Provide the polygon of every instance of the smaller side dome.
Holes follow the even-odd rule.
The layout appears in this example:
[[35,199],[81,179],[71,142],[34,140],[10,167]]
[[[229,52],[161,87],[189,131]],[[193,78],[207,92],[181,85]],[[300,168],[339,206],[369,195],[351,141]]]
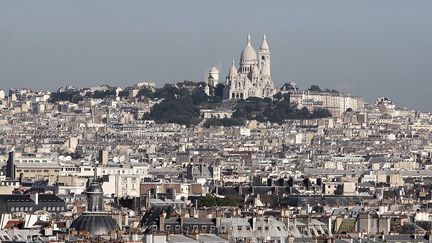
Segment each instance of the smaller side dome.
[[210,69],[209,73],[211,74],[215,73],[219,73],[219,70],[214,66]]
[[229,76],[233,77],[238,75],[238,72],[236,66],[235,68],[235,63],[233,60],[232,64],[229,74]]

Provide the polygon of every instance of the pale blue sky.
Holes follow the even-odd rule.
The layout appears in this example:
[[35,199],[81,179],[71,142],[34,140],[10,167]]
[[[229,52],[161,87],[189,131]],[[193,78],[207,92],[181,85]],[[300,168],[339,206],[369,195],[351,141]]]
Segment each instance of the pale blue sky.
[[0,88],[27,87],[55,89],[68,83],[81,87],[104,83],[125,87],[140,80],[155,80],[160,87],[164,83],[186,80],[202,80],[207,70],[213,65],[220,67],[224,78],[233,59],[238,63],[240,53],[245,43],[247,33],[251,34],[254,46],[258,49],[263,33],[267,34],[272,56],[272,76],[278,87],[288,80],[296,80],[301,89],[316,84],[324,88],[333,88],[363,96],[369,101],[374,101],[377,96],[388,96],[398,104],[427,111],[432,111],[431,85],[432,79],[432,1],[384,0],[348,0],[248,1],[244,0],[194,1],[112,1],[108,0],[82,1],[35,0],[22,1],[0,0]]

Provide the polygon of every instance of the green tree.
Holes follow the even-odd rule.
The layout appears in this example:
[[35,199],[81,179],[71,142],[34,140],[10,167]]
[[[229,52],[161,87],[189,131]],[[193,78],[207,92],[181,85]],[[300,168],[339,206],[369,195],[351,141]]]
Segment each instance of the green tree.
[[312,92],[322,92],[321,88],[317,85],[311,85],[309,89],[308,90]]
[[130,92],[127,90],[123,90],[119,92],[118,96],[121,98],[125,98],[129,96]]
[[281,92],[279,92],[273,96],[274,99],[279,100],[283,99],[284,98]]
[[74,103],[78,103],[78,102],[83,100],[83,98],[79,92],[77,91],[67,91],[65,92],[55,92],[51,93],[49,101],[53,103],[55,103],[61,101],[66,101]]
[[143,97],[154,98],[154,91],[149,88],[145,87],[144,87],[140,89],[137,94],[137,97]]
[[200,88],[194,88],[191,95],[193,102],[194,105],[199,105],[203,103],[204,102],[208,101],[208,97],[206,93]]
[[214,93],[215,91],[215,96],[222,98],[223,98],[224,92],[224,88],[226,87],[222,84],[220,83],[216,85],[215,89]]
[[319,108],[315,109],[311,115],[311,118],[325,118],[332,117],[332,116],[331,112],[327,109],[322,108]]

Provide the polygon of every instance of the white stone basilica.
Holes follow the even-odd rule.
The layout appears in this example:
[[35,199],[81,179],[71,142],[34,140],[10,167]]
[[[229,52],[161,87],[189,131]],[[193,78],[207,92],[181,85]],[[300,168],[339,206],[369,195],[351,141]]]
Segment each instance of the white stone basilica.
[[[240,66],[237,70],[234,61],[227,77],[226,78],[226,82],[224,92],[225,99],[246,99],[249,97],[260,97],[258,98],[272,97],[277,92],[272,81],[270,73],[270,55],[269,48],[265,34],[257,56],[257,54],[251,43],[250,35],[248,35],[246,47],[242,51],[240,59]],[[219,77],[217,69],[213,68],[210,71],[207,83],[209,87],[215,87]]]

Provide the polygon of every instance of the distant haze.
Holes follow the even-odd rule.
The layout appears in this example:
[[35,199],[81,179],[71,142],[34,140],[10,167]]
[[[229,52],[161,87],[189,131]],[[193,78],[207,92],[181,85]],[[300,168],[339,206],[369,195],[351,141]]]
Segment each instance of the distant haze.
[[0,89],[28,87],[52,90],[67,84],[83,87],[104,83],[122,87],[144,80],[155,80],[159,86],[188,79],[202,82],[208,69],[215,65],[221,69],[221,79],[224,80],[233,59],[238,63],[240,53],[245,44],[247,33],[251,34],[254,47],[258,49],[263,33],[267,34],[271,53],[272,77],[278,87],[289,80],[295,80],[300,88],[306,88],[315,83],[323,88],[333,88],[356,95],[364,96],[370,103],[380,96],[389,96],[396,104],[425,111],[432,111],[432,1],[370,0],[354,0],[242,1],[238,0],[202,1],[175,0],[171,1],[112,1],[108,0],[90,1],[8,1],[0,1]]

